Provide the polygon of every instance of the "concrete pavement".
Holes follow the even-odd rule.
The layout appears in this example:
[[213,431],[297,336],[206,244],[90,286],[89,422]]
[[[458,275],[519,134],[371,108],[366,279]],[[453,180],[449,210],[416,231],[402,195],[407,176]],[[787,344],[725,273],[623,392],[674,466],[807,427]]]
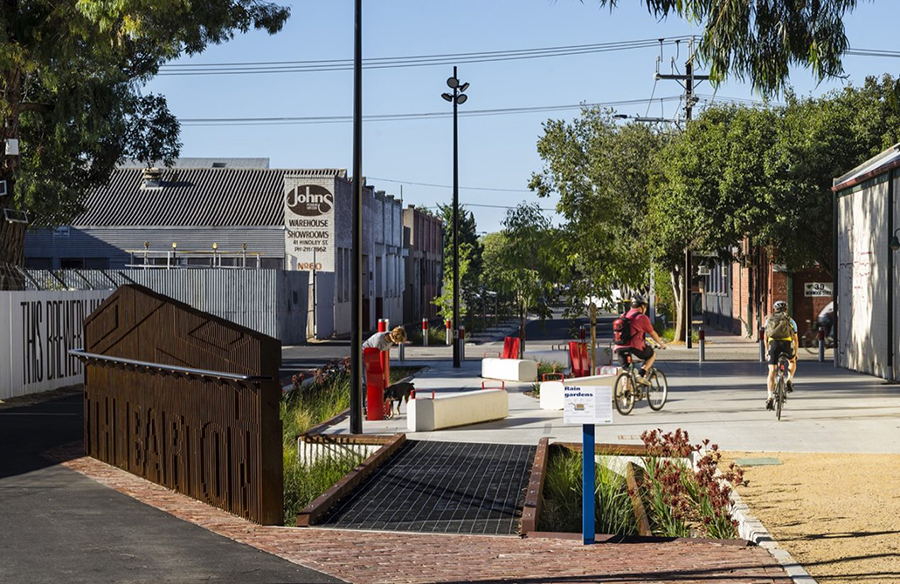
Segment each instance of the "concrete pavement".
[[[745,357],[741,360],[714,360],[701,364],[696,362],[696,349],[671,348],[662,353],[656,364],[667,375],[670,388],[669,399],[662,412],[651,412],[645,401],[639,403],[628,417],[615,412],[612,426],[598,428],[597,441],[639,444],[641,431],[657,428],[687,430],[695,442],[708,438],[723,449],[750,451],[900,453],[900,387],[872,377],[833,367],[832,362],[818,363],[809,356],[800,364],[794,393],[787,402],[780,422],[764,408],[766,366],[757,361],[757,344],[740,339],[721,337],[717,349],[713,344],[706,350],[714,355],[717,350]],[[508,382],[510,416],[504,420],[427,433],[408,433],[413,439],[535,444],[540,437],[569,441],[580,441],[581,428],[563,424],[562,412],[541,410],[537,399],[525,395],[532,384]],[[468,359],[460,369],[453,369],[446,349],[414,347],[406,349],[407,365],[421,364],[430,367],[414,381],[420,395],[481,389],[480,362],[482,352],[499,350],[500,342],[467,348]],[[377,422],[364,422],[365,433],[406,432],[405,408],[399,419]],[[529,345],[540,358],[557,357],[565,360],[565,353],[547,351],[554,339],[544,339]],[[332,430],[347,433],[348,421]]]

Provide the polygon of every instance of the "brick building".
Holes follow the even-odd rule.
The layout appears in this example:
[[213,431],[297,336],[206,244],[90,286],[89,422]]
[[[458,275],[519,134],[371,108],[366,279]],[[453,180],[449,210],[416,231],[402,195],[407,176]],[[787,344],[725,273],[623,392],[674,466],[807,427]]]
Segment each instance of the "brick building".
[[403,239],[405,251],[405,277],[406,285],[403,295],[403,312],[407,322],[417,322],[424,318],[430,319],[437,316],[437,308],[432,301],[440,295],[443,275],[443,227],[440,219],[425,211],[410,205],[403,212]]
[[746,238],[741,247],[732,251],[742,259],[738,262],[707,261],[709,273],[701,278],[703,302],[703,320],[706,325],[747,337],[754,337],[763,325],[775,302],[781,300],[788,302],[789,312],[797,323],[801,334],[809,327],[808,321],[814,325],[820,311],[831,301],[832,279],[823,269],[813,268],[790,272],[771,257],[770,249],[750,245]]

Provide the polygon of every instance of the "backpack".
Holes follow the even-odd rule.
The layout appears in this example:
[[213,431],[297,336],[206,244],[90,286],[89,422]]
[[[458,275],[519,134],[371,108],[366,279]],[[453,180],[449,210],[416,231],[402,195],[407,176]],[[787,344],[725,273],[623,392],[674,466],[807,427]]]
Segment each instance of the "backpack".
[[631,321],[623,314],[613,322],[613,340],[616,345],[626,345],[631,341],[633,334],[631,327]]
[[791,318],[785,313],[775,313],[770,315],[766,323],[765,332],[766,336],[770,339],[791,339],[793,335],[793,328],[791,324]]

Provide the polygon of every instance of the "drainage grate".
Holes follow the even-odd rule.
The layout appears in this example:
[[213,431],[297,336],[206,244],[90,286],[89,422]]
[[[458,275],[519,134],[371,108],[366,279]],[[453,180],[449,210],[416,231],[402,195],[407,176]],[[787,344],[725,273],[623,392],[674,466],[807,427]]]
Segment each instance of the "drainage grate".
[[535,451],[534,446],[420,441],[408,440],[392,458],[363,481],[350,495],[335,506],[320,524],[326,526],[353,529],[404,531],[436,533],[491,534],[516,534]]

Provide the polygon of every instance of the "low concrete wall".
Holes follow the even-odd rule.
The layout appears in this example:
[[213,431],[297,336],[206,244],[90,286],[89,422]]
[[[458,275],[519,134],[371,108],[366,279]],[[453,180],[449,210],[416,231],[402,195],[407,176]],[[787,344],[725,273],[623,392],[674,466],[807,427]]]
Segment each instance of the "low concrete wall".
[[481,376],[490,379],[496,379],[509,381],[532,382],[537,380],[537,362],[530,360],[487,358],[482,360],[482,371]]
[[495,389],[440,396],[431,399],[417,398],[409,401],[407,415],[408,431],[413,432],[421,432],[466,425],[507,418],[508,414],[508,395],[505,390]]
[[540,385],[540,405],[542,409],[553,410],[564,410],[563,386],[608,386],[612,387],[617,376],[615,375],[599,375],[588,377],[566,379],[564,382],[556,380],[542,382]]

